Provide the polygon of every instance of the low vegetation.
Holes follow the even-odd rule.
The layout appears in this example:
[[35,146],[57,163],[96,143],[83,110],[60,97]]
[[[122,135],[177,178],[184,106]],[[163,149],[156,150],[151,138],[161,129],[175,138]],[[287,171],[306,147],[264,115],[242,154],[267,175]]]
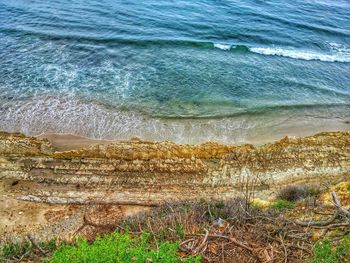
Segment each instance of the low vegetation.
[[[91,206],[84,216],[84,223],[76,233],[76,239],[71,243],[65,243],[54,241],[36,244],[30,239],[22,243],[10,244],[3,247],[1,255],[4,262],[20,262],[23,258],[33,262],[41,261],[54,263],[77,262],[211,262],[282,262],[342,263],[350,261],[350,212],[343,207],[333,191],[331,196],[334,208],[322,203],[317,197],[320,192],[316,189],[307,188],[299,189],[289,187],[280,191],[277,199],[266,207],[260,208],[254,205],[246,205],[247,198],[239,198],[225,201],[205,200],[170,203],[158,207],[149,212],[121,220],[110,215],[111,210],[108,205],[99,205]],[[309,202],[310,197],[314,198],[313,202]],[[83,235],[85,239],[78,238]]]
[[92,262],[98,263],[113,262],[151,262],[156,263],[189,262],[201,262],[201,256],[190,256],[186,258],[181,258],[178,253],[179,243],[161,242],[159,243],[157,248],[153,249],[150,244],[151,235],[149,233],[143,232],[140,237],[131,237],[129,233],[124,233],[114,232],[114,233],[106,235],[102,237],[98,237],[90,244],[85,240],[80,240],[74,245],[64,245],[57,250],[53,255],[51,262],[54,263],[69,263]]
[[[33,244],[30,240],[26,240],[22,242],[9,243],[2,246],[0,252],[0,262],[20,262],[25,259],[30,259],[34,261],[41,261],[45,260],[47,255],[50,256],[59,246],[63,244],[62,242],[57,242],[56,240],[52,240],[45,242],[41,242],[38,244],[33,245]],[[44,251],[46,253],[41,253]]]
[[7,259],[20,259],[27,255],[31,254],[33,252],[33,248],[32,244],[28,241],[24,241],[26,242],[18,243],[10,243],[3,246],[1,250],[1,256],[0,258],[5,261]]
[[287,200],[288,201],[293,202],[307,198],[313,197],[317,197],[320,193],[320,189],[315,187],[307,186],[296,186],[292,185],[281,189],[277,196],[277,199]]
[[334,245],[327,239],[317,242],[314,249],[313,254],[314,255],[311,261],[311,263],[335,263],[350,262],[350,235],[347,235],[342,241],[335,245]]

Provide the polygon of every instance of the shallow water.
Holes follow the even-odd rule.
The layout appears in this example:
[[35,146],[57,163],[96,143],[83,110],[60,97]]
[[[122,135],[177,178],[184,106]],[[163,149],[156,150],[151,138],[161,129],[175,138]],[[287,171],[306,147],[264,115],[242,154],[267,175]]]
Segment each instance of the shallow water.
[[258,142],[277,138],[284,135],[302,135],[323,130],[350,130],[350,1],[291,1],[273,0],[217,1],[211,0],[191,1],[86,1],[0,0],[0,130],[19,131],[32,135],[48,132],[75,134],[100,139],[127,139],[134,136],[155,140],[171,140],[184,143],[196,143],[208,140],[214,140],[227,143]]

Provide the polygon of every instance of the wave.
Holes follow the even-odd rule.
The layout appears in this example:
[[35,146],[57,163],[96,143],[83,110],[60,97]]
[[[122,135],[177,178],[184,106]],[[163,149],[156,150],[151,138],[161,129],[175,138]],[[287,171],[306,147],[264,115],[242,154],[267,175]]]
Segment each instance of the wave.
[[320,53],[312,51],[301,50],[291,49],[276,48],[272,48],[266,47],[268,48],[258,47],[252,47],[249,51],[263,55],[272,56],[278,56],[287,57],[295,59],[306,60],[317,60],[327,62],[340,62],[349,63],[350,61],[350,51],[347,55],[347,53],[342,53],[328,54]]
[[80,43],[108,44],[112,45],[114,44],[129,45],[143,47],[153,46],[166,47],[180,47],[205,48],[217,48],[225,51],[254,53],[267,56],[279,56],[308,61],[315,60],[326,62],[335,62],[350,63],[350,48],[336,43],[326,43],[330,48],[329,52],[323,53],[315,51],[289,48],[275,46],[271,47],[261,47],[241,45],[239,44],[235,45],[227,43],[216,43],[208,41],[204,41],[171,39],[128,39],[113,37],[110,38],[93,36],[71,35],[64,35],[33,31],[29,31],[21,29],[7,28],[0,28],[0,32],[3,32],[35,36],[45,40],[56,41],[66,40],[67,41],[76,41]]

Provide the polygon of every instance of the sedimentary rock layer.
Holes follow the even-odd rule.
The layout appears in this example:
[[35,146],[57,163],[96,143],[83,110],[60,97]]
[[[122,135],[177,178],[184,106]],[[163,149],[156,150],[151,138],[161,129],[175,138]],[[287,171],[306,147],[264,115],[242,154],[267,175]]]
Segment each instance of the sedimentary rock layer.
[[6,191],[16,195],[18,199],[52,203],[75,203],[79,204],[96,203],[155,205],[161,202],[174,199],[199,198],[225,198],[234,196],[249,186],[254,185],[257,192],[269,191],[290,183],[307,182],[322,182],[350,176],[350,132],[326,132],[303,138],[285,138],[277,142],[257,147],[251,145],[233,146],[223,145],[211,142],[199,145],[180,145],[170,142],[151,142],[136,140],[117,142],[106,145],[97,145],[78,150],[56,152],[47,140],[28,137],[21,134],[1,132],[0,137],[0,179]]

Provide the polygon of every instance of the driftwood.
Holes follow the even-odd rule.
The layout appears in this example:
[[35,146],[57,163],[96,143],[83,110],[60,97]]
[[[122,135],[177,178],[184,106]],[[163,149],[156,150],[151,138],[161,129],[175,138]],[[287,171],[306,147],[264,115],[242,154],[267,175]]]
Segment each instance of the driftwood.
[[[328,229],[338,227],[350,226],[350,213],[349,208],[347,209],[343,208],[335,192],[331,192],[332,201],[335,207],[335,211],[333,215],[329,218],[325,220],[317,221],[306,221],[296,220],[295,222],[299,225],[309,227],[320,228],[324,228]],[[341,219],[343,222],[345,219],[345,222],[337,223],[332,224],[336,219]]]
[[337,197],[335,192],[333,192],[331,193],[333,202],[336,208],[339,213],[344,215],[350,219],[350,214],[349,210],[345,209],[341,206],[340,202]]

